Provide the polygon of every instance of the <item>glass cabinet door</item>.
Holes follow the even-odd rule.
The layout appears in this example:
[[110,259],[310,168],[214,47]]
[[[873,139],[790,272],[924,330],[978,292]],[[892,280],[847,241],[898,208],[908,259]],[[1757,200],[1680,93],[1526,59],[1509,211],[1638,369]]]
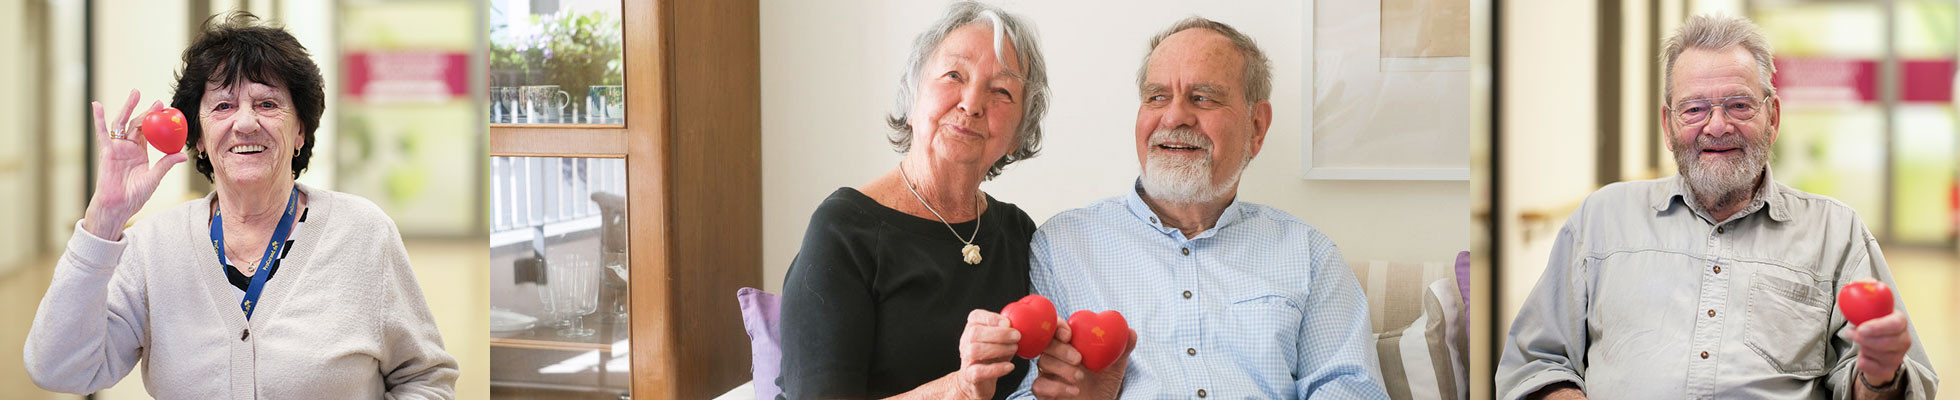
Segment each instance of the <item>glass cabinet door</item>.
[[629,306],[625,158],[508,157],[492,157],[490,261],[491,394],[500,398],[626,398],[630,388]]
[[624,66],[622,44],[621,3],[617,0],[491,0],[489,11],[489,116],[491,124],[623,125],[625,108]]

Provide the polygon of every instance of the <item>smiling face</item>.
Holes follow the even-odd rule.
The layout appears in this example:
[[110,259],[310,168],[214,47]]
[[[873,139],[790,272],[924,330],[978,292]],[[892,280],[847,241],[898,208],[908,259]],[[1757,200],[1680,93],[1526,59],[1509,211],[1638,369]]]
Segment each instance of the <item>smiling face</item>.
[[1259,151],[1271,119],[1271,104],[1265,101],[1247,101],[1244,73],[1245,58],[1225,36],[1208,29],[1188,29],[1169,36],[1151,53],[1140,91],[1141,101],[1135,126],[1137,156],[1142,165],[1144,190],[1153,197],[1172,202],[1187,203],[1215,201],[1235,195],[1238,180],[1248,163]]
[[1014,149],[1023,114],[1024,84],[1018,72],[1006,69],[1005,65],[1019,65],[1015,50],[1010,43],[1001,43],[1008,59],[1002,60],[995,56],[992,27],[984,23],[974,23],[954,30],[940,44],[930,60],[923,66],[917,99],[908,115],[914,137],[911,150],[933,159],[986,168]]
[[[1666,143],[1675,156],[1680,172],[1699,200],[1725,205],[1747,198],[1766,167],[1777,132],[1780,102],[1774,96],[1768,101],[1761,100],[1766,91],[1759,84],[1760,71],[1754,58],[1740,45],[1719,50],[1692,48],[1684,50],[1676,60],[1671,80],[1675,92],[1662,111],[1663,123],[1669,138]],[[1735,120],[1726,109],[1709,111],[1702,122],[1690,125],[1679,117],[1685,109],[1679,105],[1688,100],[1729,98],[1734,96],[1757,99],[1758,111],[1748,120]]]
[[293,180],[292,161],[296,151],[304,144],[304,128],[299,121],[289,91],[277,86],[247,81],[223,87],[216,83],[207,83],[198,114],[203,132],[197,145],[201,154],[207,155],[212,164],[216,184],[221,186],[252,187],[283,183]]

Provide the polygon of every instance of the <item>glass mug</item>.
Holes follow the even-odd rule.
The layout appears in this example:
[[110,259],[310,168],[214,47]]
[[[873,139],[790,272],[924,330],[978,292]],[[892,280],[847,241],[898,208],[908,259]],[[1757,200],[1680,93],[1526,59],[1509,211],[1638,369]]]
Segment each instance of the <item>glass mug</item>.
[[589,121],[596,123],[615,123],[622,122],[624,113],[624,87],[620,85],[596,85],[588,88],[588,92],[586,108]]
[[521,87],[521,95],[523,99],[522,114],[529,118],[528,122],[534,123],[549,122],[558,122],[563,118],[564,110],[570,103],[569,93],[563,90],[557,85],[529,85]]
[[520,91],[518,87],[496,86],[491,88],[491,115],[493,123],[515,123],[526,117],[520,106],[521,102]]

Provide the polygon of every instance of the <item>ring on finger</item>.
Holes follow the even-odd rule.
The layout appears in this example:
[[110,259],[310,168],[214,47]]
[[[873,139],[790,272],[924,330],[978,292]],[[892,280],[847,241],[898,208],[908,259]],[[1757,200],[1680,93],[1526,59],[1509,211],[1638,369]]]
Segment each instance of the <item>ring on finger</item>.
[[117,127],[109,127],[109,139],[119,140],[126,139],[127,137],[123,128]]

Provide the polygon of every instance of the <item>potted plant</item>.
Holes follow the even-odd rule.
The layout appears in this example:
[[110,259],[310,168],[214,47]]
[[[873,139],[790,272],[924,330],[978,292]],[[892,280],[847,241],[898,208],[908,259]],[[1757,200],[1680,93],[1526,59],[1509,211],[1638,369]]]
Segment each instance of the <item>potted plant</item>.
[[537,21],[541,27],[539,45],[542,57],[545,80],[559,85],[571,95],[571,104],[583,106],[586,102],[587,89],[591,86],[617,83],[622,75],[619,70],[621,56],[620,21],[612,16],[601,12],[579,13],[566,11],[555,14],[549,20]]

